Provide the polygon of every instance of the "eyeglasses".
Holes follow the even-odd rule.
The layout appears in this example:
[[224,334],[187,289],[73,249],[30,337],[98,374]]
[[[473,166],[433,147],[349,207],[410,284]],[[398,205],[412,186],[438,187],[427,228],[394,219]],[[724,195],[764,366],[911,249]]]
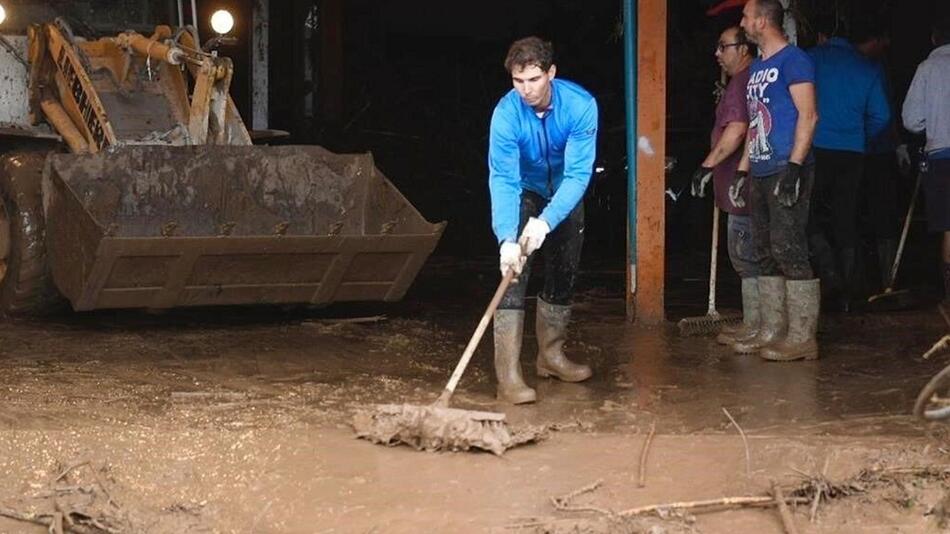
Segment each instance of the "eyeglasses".
[[726,48],[740,46],[746,43],[737,42],[733,43],[720,43],[722,42],[718,43],[716,49],[719,53],[723,53],[724,52]]

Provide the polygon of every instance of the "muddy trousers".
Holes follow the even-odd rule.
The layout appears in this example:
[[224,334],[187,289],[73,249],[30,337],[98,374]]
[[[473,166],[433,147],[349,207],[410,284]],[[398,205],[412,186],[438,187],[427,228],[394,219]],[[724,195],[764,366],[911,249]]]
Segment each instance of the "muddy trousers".
[[815,179],[811,201],[811,212],[807,230],[811,251],[819,276],[827,289],[841,290],[847,300],[854,291],[854,281],[857,241],[858,243],[857,220],[858,200],[864,173],[865,157],[862,153],[815,148]]
[[814,278],[809,261],[806,228],[809,216],[811,194],[814,181],[814,165],[806,165],[802,168],[799,200],[792,207],[785,207],[779,204],[774,192],[778,179],[786,172],[784,168],[775,174],[763,177],[751,178],[750,201],[753,240],[759,261],[759,276],[782,276],[790,280],[808,280]]
[[[541,249],[528,258],[518,282],[510,285],[498,308],[502,310],[523,310],[526,291],[535,257],[540,253],[544,255],[544,285],[540,297],[548,304],[567,306],[571,304],[581,255],[584,233],[584,208],[582,200],[564,221],[559,224],[546,238]],[[519,235],[530,217],[535,217],[541,213],[548,201],[534,192],[522,191]]]
[[727,238],[728,254],[732,265],[741,279],[759,277],[759,264],[761,260],[752,237],[751,217],[746,215],[738,215],[729,213],[727,220]]

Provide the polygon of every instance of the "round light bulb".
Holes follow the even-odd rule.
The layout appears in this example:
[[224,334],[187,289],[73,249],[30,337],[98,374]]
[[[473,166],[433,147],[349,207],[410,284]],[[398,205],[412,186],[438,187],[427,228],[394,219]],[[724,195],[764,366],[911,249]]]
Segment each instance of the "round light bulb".
[[5,21],[6,15],[5,9],[4,9],[3,5],[0,5],[0,24],[1,24]]
[[218,10],[212,14],[210,22],[212,28],[217,34],[222,35],[229,33],[234,28],[234,17],[226,10]]

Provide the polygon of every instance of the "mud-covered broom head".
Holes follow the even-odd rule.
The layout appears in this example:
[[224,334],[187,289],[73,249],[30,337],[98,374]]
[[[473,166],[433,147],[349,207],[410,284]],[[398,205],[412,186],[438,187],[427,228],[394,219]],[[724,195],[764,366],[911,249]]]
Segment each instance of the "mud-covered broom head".
[[458,451],[481,450],[501,455],[507,450],[525,443],[538,441],[546,435],[543,429],[529,429],[514,432],[509,429],[504,414],[428,406],[387,404],[369,407],[357,411],[352,422],[357,437],[388,446],[403,444],[425,451]]
[[679,332],[683,336],[694,336],[718,334],[723,327],[729,325],[735,325],[741,323],[742,319],[742,315],[721,315],[717,314],[697,317],[690,317],[681,319],[678,323]]

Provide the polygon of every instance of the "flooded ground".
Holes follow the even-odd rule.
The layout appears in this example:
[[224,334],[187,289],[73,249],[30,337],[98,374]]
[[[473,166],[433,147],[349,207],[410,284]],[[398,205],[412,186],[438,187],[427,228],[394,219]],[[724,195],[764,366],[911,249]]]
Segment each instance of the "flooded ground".
[[[374,403],[429,403],[441,390],[497,283],[489,263],[460,264],[437,259],[429,263],[404,302],[392,305],[336,306],[320,310],[256,309],[183,310],[154,315],[142,312],[105,312],[0,324],[0,473],[0,515],[52,514],[80,510],[97,519],[106,532],[783,532],[778,513],[770,508],[698,514],[665,510],[636,520],[620,519],[619,512],[650,504],[766,495],[773,479],[789,492],[800,489],[803,502],[792,514],[801,532],[938,532],[948,496],[950,440],[944,425],[919,423],[909,415],[917,390],[950,360],[946,352],[925,361],[919,356],[948,329],[939,314],[928,308],[885,314],[826,317],[820,334],[821,360],[783,364],[735,355],[708,338],[680,338],[674,325],[649,329],[626,325],[615,273],[591,272],[582,277],[569,351],[594,367],[595,377],[580,385],[528,378],[540,396],[536,405],[511,407],[495,403],[489,335],[478,351],[455,397],[455,406],[507,413],[511,425],[548,425],[547,439],[495,457],[489,454],[420,453],[405,447],[387,448],[353,439],[349,422],[354,409]],[[0,516],[0,532],[44,532],[47,528]],[[702,313],[703,306],[678,305],[694,290],[678,288],[670,307],[675,314]],[[656,429],[645,465],[645,487],[638,487],[641,449],[651,428]],[[597,484],[568,500],[586,511],[557,510],[551,499]],[[523,362],[530,371],[535,344],[530,320]],[[826,487],[825,498],[810,515],[817,487]],[[746,434],[748,449],[727,416],[727,410]]]

